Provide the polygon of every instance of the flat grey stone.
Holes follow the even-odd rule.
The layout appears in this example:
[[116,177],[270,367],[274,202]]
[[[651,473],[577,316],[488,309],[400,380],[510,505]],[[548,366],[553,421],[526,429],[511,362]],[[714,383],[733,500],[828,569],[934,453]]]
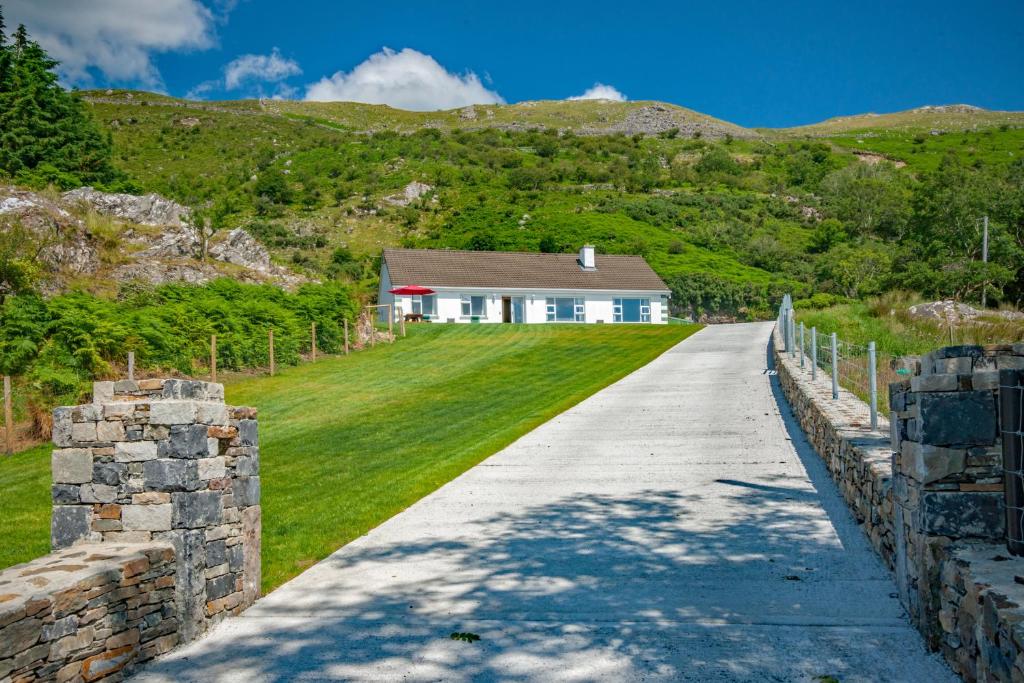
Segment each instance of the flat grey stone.
[[52,476],[54,483],[82,484],[92,481],[93,471],[93,459],[91,451],[86,448],[65,448],[52,451],[51,462]]
[[200,488],[202,484],[198,476],[198,469],[196,461],[173,458],[160,458],[143,462],[144,486],[145,490],[174,492],[172,491],[191,491]]
[[234,502],[237,507],[245,507],[253,505],[258,505],[260,501],[260,481],[259,477],[236,477],[232,483],[232,490],[234,497]]
[[174,507],[173,522],[174,528],[200,528],[220,524],[222,515],[221,493],[216,491],[200,491],[188,493],[172,493],[172,503]]
[[64,548],[88,536],[90,532],[89,525],[91,514],[91,506],[83,505],[56,505],[52,507],[51,528],[51,546],[55,549]]
[[919,393],[917,398],[920,408],[920,431],[922,443],[939,446],[972,445],[989,445],[995,442],[997,431],[997,420],[994,396],[991,391],[966,391],[964,392],[947,392]]

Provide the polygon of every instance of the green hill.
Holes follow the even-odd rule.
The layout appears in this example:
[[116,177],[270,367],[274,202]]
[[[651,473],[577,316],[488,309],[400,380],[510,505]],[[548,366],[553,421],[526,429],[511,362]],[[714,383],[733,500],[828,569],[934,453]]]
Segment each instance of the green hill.
[[[476,106],[444,112],[407,112],[380,105],[264,101],[194,102],[146,93],[108,90],[83,93],[89,109],[114,138],[114,163],[142,190],[223,215],[226,227],[244,227],[266,245],[278,262],[317,280],[355,272],[357,284],[372,292],[373,261],[385,246],[572,251],[585,241],[611,253],[642,253],[673,288],[675,314],[767,315],[783,291],[858,297],[893,288],[909,288],[935,295],[964,295],[989,280],[994,300],[1015,301],[1021,297],[1019,200],[1013,198],[1023,176],[1024,115],[965,107],[925,108],[890,115],[845,117],[801,128],[750,130],[673,105],[651,102],[565,101]],[[976,264],[978,248],[933,226],[941,193],[960,187],[957,221],[988,212],[1003,236],[993,258],[1004,270],[982,277]]]

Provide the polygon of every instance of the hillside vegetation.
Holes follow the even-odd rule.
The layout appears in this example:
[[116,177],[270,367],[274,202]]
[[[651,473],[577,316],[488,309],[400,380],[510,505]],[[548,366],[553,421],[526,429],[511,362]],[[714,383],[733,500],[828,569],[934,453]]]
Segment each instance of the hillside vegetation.
[[[364,273],[373,273],[373,260],[386,245],[569,252],[587,241],[610,253],[642,253],[673,288],[675,313],[764,316],[782,291],[868,296],[899,286],[932,295],[974,296],[987,281],[990,301],[1017,301],[1021,295],[1022,201],[1024,129],[1016,127],[1019,116],[980,112],[970,128],[959,128],[974,112],[935,112],[872,135],[829,129],[826,139],[802,137],[793,130],[707,134],[667,126],[652,135],[601,134],[598,129],[623,125],[631,114],[651,111],[651,103],[547,102],[473,107],[470,120],[464,111],[417,113],[349,103],[191,103],[163,97],[120,91],[86,94],[96,118],[113,132],[116,163],[143,187],[191,204],[212,204],[230,225],[243,225],[264,241],[281,261],[318,278],[330,273],[337,260],[368,260]],[[992,264],[980,265],[980,217],[987,212],[992,218]],[[402,192],[413,183],[421,183],[409,198]]]

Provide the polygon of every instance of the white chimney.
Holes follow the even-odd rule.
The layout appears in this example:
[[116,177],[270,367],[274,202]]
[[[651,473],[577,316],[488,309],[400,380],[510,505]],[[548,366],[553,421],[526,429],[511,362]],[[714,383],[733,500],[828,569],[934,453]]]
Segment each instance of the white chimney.
[[583,270],[596,270],[595,251],[595,247],[592,245],[585,245],[580,249],[578,262]]

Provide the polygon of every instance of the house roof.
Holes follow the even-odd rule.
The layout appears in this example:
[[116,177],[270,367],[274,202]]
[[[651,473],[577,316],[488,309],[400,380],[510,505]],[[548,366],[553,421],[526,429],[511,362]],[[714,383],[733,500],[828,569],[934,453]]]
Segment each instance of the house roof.
[[665,292],[669,289],[641,256],[595,254],[595,270],[582,270],[575,254],[403,249],[385,249],[383,254],[392,286],[421,285],[435,287],[478,287],[544,289],[640,290]]

